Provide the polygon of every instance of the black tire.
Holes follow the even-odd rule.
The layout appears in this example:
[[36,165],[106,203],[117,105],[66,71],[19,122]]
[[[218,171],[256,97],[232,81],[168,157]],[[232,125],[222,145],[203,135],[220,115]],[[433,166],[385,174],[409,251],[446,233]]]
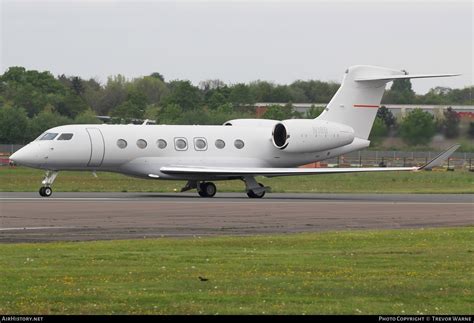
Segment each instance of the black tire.
[[44,187],[40,187],[39,191],[39,195],[43,197],[45,196],[44,193]]
[[208,197],[212,197],[216,195],[217,189],[215,184],[211,182],[206,182],[204,185],[204,191],[206,192],[206,196]]
[[44,197],[49,197],[51,196],[53,191],[52,190],[50,187],[44,187],[43,190]]
[[[247,196],[250,198],[262,198],[264,197],[266,192],[265,190],[258,194],[253,191],[254,190],[250,190],[248,191],[247,192]],[[260,187],[264,187],[264,185],[260,183],[258,183]]]
[[214,183],[210,182],[207,182],[200,184],[198,191],[199,195],[202,197],[212,197],[216,195],[217,189]]

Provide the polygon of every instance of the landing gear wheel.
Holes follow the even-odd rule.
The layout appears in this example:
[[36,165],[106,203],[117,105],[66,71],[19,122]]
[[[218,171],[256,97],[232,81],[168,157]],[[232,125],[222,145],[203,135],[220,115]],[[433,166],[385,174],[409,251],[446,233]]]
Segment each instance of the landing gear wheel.
[[[266,193],[265,190],[261,191],[260,193],[256,193],[252,190],[248,190],[250,191],[247,191],[247,196],[250,198],[260,198],[264,197],[265,193]],[[264,185],[260,183],[257,184],[261,187],[264,187]]]
[[52,194],[52,189],[49,187],[41,187],[39,191],[39,194],[44,197],[50,197]]
[[217,189],[214,183],[210,182],[204,182],[199,185],[198,194],[202,197],[212,197],[216,194],[217,190]]

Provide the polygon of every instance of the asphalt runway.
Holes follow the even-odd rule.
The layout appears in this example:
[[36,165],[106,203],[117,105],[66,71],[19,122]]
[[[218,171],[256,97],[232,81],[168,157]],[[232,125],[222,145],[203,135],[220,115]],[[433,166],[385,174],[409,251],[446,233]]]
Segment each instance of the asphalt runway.
[[213,198],[201,198],[194,193],[161,194],[157,193],[67,193],[55,192],[51,198],[42,198],[36,193],[0,193],[0,242],[8,243],[17,242],[103,240],[226,235],[244,235],[307,232],[339,230],[418,228],[474,225],[474,194],[444,195],[415,194],[268,194],[262,199],[248,199],[244,193],[219,193]]

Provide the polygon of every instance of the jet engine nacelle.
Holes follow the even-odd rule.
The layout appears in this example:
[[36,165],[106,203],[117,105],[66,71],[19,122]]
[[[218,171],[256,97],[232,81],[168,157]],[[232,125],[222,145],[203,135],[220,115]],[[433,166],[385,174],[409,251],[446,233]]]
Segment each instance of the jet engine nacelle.
[[273,126],[272,139],[274,146],[287,152],[302,153],[321,151],[347,145],[353,142],[354,138],[354,131],[352,127],[338,123],[314,119],[290,119],[279,122]]

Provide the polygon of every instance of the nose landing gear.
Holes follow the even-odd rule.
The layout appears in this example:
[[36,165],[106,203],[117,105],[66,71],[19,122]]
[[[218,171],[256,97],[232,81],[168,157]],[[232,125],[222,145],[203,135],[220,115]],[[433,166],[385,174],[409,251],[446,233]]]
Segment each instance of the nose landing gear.
[[48,197],[52,195],[52,189],[49,187],[41,187],[39,190],[39,192],[40,196],[44,197]]
[[51,196],[53,191],[52,190],[51,186],[53,183],[59,172],[55,171],[46,171],[45,176],[42,182],[42,186],[39,190],[39,192],[40,196],[45,197],[49,197]]

